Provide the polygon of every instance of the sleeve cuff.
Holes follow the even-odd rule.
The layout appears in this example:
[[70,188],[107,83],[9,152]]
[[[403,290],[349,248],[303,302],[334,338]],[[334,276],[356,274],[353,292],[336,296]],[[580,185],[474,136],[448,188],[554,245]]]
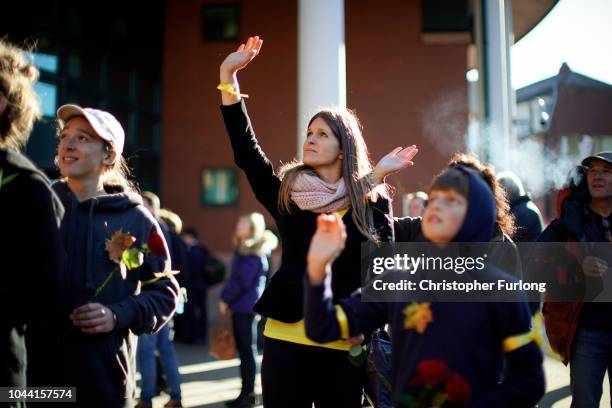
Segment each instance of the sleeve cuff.
[[113,304],[106,306],[116,315],[116,329],[131,328],[135,320],[135,310],[133,305],[130,299],[126,299],[125,301]]

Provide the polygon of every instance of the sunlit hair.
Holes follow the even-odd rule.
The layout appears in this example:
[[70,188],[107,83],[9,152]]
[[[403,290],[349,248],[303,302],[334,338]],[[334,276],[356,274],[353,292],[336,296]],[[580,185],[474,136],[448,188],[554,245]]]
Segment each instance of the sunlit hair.
[[[365,142],[362,135],[360,124],[355,114],[348,109],[340,108],[327,108],[318,112],[309,120],[308,127],[317,118],[323,119],[340,143],[343,156],[342,165],[342,174],[347,190],[352,209],[352,218],[359,231],[366,237],[375,242],[379,242],[379,238],[375,232],[371,207],[368,204],[368,200],[374,203],[379,195],[388,196],[385,183],[375,187],[367,176],[373,169]],[[316,176],[314,169],[300,161],[294,160],[280,168],[278,174],[282,181],[280,190],[278,206],[280,211],[284,213],[290,213],[292,204],[291,197],[291,188],[300,172],[308,172]]]
[[33,88],[34,83],[38,80],[39,72],[35,66],[29,63],[26,57],[26,51],[14,46],[4,39],[0,39],[0,93],[7,101],[6,107],[0,117],[0,148],[20,149],[24,147],[32,130],[34,122],[41,117],[39,100]]
[[250,234],[248,238],[242,240],[234,233],[232,240],[234,246],[236,246],[241,253],[251,253],[259,255],[266,255],[278,247],[278,239],[271,231],[267,230],[264,216],[258,212],[251,212],[241,216],[240,219],[245,219],[248,221],[250,228]]
[[159,215],[159,214],[161,207],[161,202],[159,196],[152,192],[148,191],[144,191],[141,195],[144,201],[145,200],[149,205],[149,206],[153,208],[154,214],[155,215]]
[[161,208],[158,215],[175,234],[180,235],[183,228],[183,224],[181,219],[179,215],[170,210],[165,208]]
[[510,171],[506,171],[499,174],[498,179],[500,184],[506,191],[510,200],[515,199],[522,196],[526,194],[523,184],[519,177],[514,173]]
[[516,232],[515,220],[514,216],[511,212],[506,192],[499,182],[496,175],[494,167],[488,163],[483,163],[472,154],[456,153],[450,159],[449,164],[460,164],[476,170],[489,186],[493,193],[496,205],[496,215],[497,213],[496,223],[499,229],[511,238]]
[[415,192],[406,194],[406,198],[410,201],[411,201],[416,198],[422,200],[424,205],[427,205],[428,199],[428,194],[422,191],[419,191]]
[[[118,153],[114,143],[108,141],[103,139],[99,138],[103,145],[105,152],[109,154],[116,153],[116,158],[113,164],[108,166],[104,166],[101,176],[103,185],[106,186],[120,186],[126,191],[139,192],[139,188],[137,184],[133,179],[132,172],[125,159],[122,155]],[[59,138],[67,122],[76,117],[85,117],[83,116],[73,116],[65,122],[58,119],[57,122],[56,133],[59,141]],[[60,151],[56,151],[55,163],[59,168],[59,152]],[[59,150],[59,142],[58,143],[58,150]]]

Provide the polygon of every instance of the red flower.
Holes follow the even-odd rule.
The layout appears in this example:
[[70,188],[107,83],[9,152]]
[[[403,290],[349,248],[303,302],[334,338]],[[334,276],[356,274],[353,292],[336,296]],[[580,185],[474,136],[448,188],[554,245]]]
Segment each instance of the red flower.
[[445,381],[449,376],[451,374],[446,363],[440,360],[423,360],[417,367],[417,375],[411,382],[411,384],[429,385],[434,386]]
[[459,375],[453,372],[446,383],[445,389],[447,396],[447,400],[452,403],[457,404],[468,406],[470,399],[470,386],[468,382]]
[[166,255],[166,249],[163,237],[159,233],[157,228],[153,227],[150,232],[147,242],[147,246],[150,251],[155,255],[159,257]]

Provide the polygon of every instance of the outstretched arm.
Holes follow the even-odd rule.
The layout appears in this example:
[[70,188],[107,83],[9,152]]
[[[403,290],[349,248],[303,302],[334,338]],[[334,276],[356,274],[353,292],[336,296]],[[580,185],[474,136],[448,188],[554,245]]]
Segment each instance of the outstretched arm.
[[232,147],[235,164],[243,170],[256,197],[273,216],[277,215],[277,204],[280,187],[280,181],[276,175],[273,166],[259,145],[244,103],[241,98],[236,73],[245,67],[259,54],[263,41],[258,36],[251,37],[234,52],[228,55],[220,66],[220,73],[222,101],[221,110]]

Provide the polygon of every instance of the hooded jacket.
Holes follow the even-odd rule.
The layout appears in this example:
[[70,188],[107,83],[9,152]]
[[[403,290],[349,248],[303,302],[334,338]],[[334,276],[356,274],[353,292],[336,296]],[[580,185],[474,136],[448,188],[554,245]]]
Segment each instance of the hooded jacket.
[[[538,238],[537,242],[607,242],[603,232],[594,227],[594,219],[600,217],[588,208],[590,197],[584,168],[578,167],[566,185],[559,192],[557,198],[557,216],[545,229]],[[608,321],[606,327],[610,326],[609,303],[556,302],[546,300],[542,310],[544,317],[547,336],[553,350],[560,354],[566,366],[571,360],[572,343],[579,323],[591,323],[591,319]],[[543,257],[536,263],[536,267],[543,273],[547,273],[554,277],[558,284],[570,283],[585,276],[574,252],[578,246],[574,245],[572,250],[567,249],[565,259],[560,260],[553,257]],[[585,322],[585,309],[588,313],[589,322]]]
[[514,242],[532,242],[536,240],[543,229],[543,221],[539,210],[528,194],[510,198],[511,211],[515,217],[516,221],[517,230],[514,236]]
[[264,239],[248,245],[240,245],[236,250],[232,261],[230,277],[225,284],[221,293],[221,298],[229,307],[232,312],[237,313],[252,313],[254,305],[261,294],[265,281],[265,277],[269,269],[268,261],[266,256],[265,243]]
[[[135,353],[136,339],[134,334],[153,333],[159,330],[172,316],[176,307],[179,291],[177,281],[172,277],[166,277],[150,282],[155,277],[153,273],[169,270],[170,260],[168,249],[159,226],[151,214],[143,207],[141,197],[135,193],[125,191],[120,186],[105,186],[106,194],[79,202],[66,183],[61,181],[52,185],[67,210],[61,226],[61,235],[68,258],[67,264],[60,279],[64,302],[62,315],[58,316],[62,335],[59,340],[63,360],[62,381],[77,388],[77,401],[83,406],[125,407],[132,406],[135,389]],[[105,246],[107,239],[120,230],[137,238],[131,248],[140,248],[155,234],[163,244],[161,256],[156,256],[152,250],[144,258],[144,263],[138,268],[126,271],[125,281],[120,273],[115,273],[97,297],[93,298],[95,291],[117,265],[110,258]],[[109,333],[90,335],[72,327],[68,317],[73,309],[90,302],[101,303],[107,307],[116,315],[116,328]]]
[[59,224],[63,215],[63,208],[59,200],[50,187],[48,178],[30,162],[26,157],[17,151],[0,149],[0,170],[2,174],[0,185],[0,252],[2,259],[2,279],[0,279],[0,386],[25,387],[26,370],[25,329],[35,321],[46,321],[52,308],[59,296],[54,281],[60,270],[63,257],[59,232]]
[[[542,368],[542,357],[538,347],[532,341],[515,348],[505,348],[506,339],[530,332],[530,316],[525,302],[484,303],[470,302],[447,302],[417,303],[408,301],[400,302],[362,302],[360,293],[356,293],[349,298],[340,300],[340,306],[333,307],[324,294],[324,285],[312,285],[307,283],[305,292],[306,330],[308,337],[317,342],[329,341],[342,337],[351,337],[389,323],[393,340],[391,385],[394,395],[394,407],[412,406],[405,401],[409,394],[416,395],[410,384],[418,377],[419,366],[430,360],[438,360],[466,381],[469,400],[464,406],[475,408],[495,407],[502,408],[529,407],[535,405],[544,393],[544,378]],[[468,207],[464,222],[454,241],[461,242],[486,242],[492,238],[495,221],[495,203],[489,188],[479,175],[467,168],[461,168],[469,178]],[[408,325],[409,307],[423,307],[425,304],[430,311],[432,319],[422,331]],[[513,279],[496,268],[487,266],[482,274],[498,278]],[[497,382],[505,360],[507,374],[502,382]]]
[[[491,243],[489,254],[489,260],[498,267],[519,280],[523,275],[520,257],[518,249],[512,239],[496,226],[493,235],[489,242]],[[423,235],[421,229],[422,217],[404,217],[400,218],[394,217],[394,230],[396,242],[423,242],[427,240]]]

